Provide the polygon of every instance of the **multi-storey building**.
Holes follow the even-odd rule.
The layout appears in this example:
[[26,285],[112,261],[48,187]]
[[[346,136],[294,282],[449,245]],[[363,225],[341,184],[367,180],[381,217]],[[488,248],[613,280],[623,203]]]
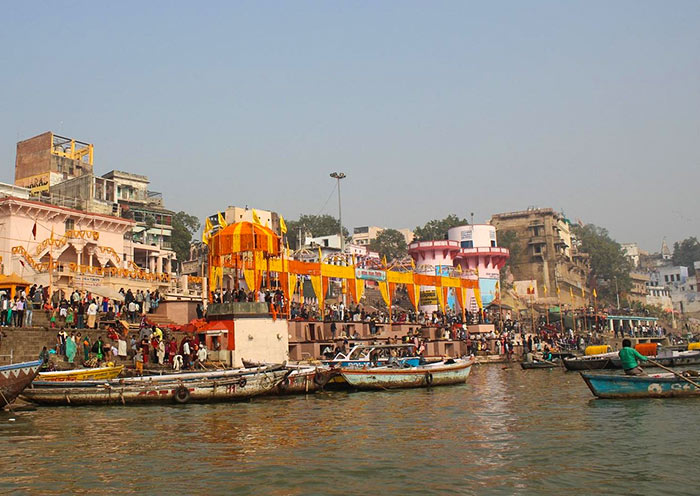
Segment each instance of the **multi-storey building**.
[[230,224],[238,222],[254,222],[253,211],[254,210],[261,224],[267,226],[278,234],[280,234],[280,215],[276,212],[245,207],[228,206],[224,212],[224,218],[226,223]]
[[[121,221],[113,225],[128,226],[119,242],[113,241],[113,236],[101,235],[103,240],[109,240],[108,245],[100,245],[99,249],[112,250],[119,258],[119,268],[145,272],[149,274],[167,274],[168,279],[174,268],[175,254],[171,248],[172,222],[173,212],[164,208],[162,194],[149,191],[149,181],[146,176],[114,170],[100,177],[95,175],[93,169],[94,149],[93,145],[48,132],[18,143],[15,171],[15,184],[28,187],[33,198],[45,204],[83,214],[66,217],[64,226],[53,226],[55,235],[65,231],[68,235],[81,230],[76,225],[93,216],[97,218],[113,218]],[[83,265],[82,250],[77,250],[74,264]],[[63,246],[75,245],[68,236]]]
[[0,231],[5,234],[0,239],[0,256],[2,260],[2,272],[7,275],[14,272],[29,282],[55,288],[80,288],[93,291],[106,296],[112,296],[120,287],[138,289],[166,289],[170,286],[171,270],[169,258],[162,261],[149,269],[133,265],[131,248],[124,236],[133,229],[134,221],[115,216],[88,212],[31,200],[6,197],[0,199]]
[[92,173],[94,148],[91,144],[56,135],[51,132],[47,132],[17,143],[17,148],[15,168],[15,185],[30,188],[32,195],[38,195],[49,190],[49,187],[65,180],[85,174]]
[[[498,291],[496,286],[500,276],[500,272],[509,257],[509,249],[497,247],[496,229],[490,225],[466,225],[450,229],[447,234],[447,239],[441,240],[414,242],[409,245],[409,254],[413,259],[418,271],[433,275],[451,275],[456,271],[469,277],[479,280],[480,297],[483,305],[487,305],[495,299]],[[437,309],[437,297],[433,288],[421,288],[421,306],[423,310],[430,311]],[[468,307],[470,311],[478,310],[477,296],[470,292]]]
[[[375,226],[362,226],[353,228],[352,243],[356,245],[368,245],[386,228]],[[414,237],[413,231],[409,229],[404,228],[402,229],[397,229],[404,237],[406,243],[408,244],[412,242]]]
[[[573,306],[584,305],[588,300],[581,295],[589,273],[588,256],[577,251],[568,220],[561,214],[550,208],[533,208],[526,210],[493,215],[490,222],[502,236],[505,231],[514,232],[519,249],[517,259],[511,259],[510,265],[517,288],[527,288],[531,281],[535,281],[538,288],[537,294],[539,301],[544,299],[544,286],[548,289],[547,297],[554,303],[556,299],[556,288],[560,288],[561,296],[567,300],[566,295],[573,295]],[[519,281],[527,281],[527,284],[517,284]]]

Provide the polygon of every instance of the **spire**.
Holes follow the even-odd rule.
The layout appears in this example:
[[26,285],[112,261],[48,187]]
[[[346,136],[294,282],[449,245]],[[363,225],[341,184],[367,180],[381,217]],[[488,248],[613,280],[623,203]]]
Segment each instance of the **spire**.
[[662,259],[665,260],[670,260],[671,258],[671,252],[667,244],[666,239],[664,236],[662,243],[661,250]]

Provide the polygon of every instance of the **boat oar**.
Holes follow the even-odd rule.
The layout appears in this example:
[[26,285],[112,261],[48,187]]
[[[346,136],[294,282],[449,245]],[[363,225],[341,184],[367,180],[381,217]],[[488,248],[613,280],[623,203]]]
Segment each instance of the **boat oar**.
[[697,383],[693,381],[679,373],[669,368],[662,365],[654,360],[648,359],[649,362],[667,371],[672,373],[678,377],[689,383],[693,385],[700,391],[700,384]]
[[15,412],[14,412],[10,403],[2,392],[2,390],[0,390],[0,396],[2,396],[2,399],[6,402],[7,406],[10,411],[12,415],[12,417],[8,419],[10,422],[14,422],[15,420]]

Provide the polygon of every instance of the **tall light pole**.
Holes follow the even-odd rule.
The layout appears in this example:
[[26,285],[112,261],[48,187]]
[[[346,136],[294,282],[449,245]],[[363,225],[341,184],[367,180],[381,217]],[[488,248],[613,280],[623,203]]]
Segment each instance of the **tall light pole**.
[[616,295],[617,309],[620,310],[620,302],[618,285],[617,276],[614,276],[616,292]]
[[340,180],[346,177],[345,173],[341,172],[334,172],[329,175],[337,180],[338,196],[339,224],[339,228],[340,242],[341,253],[344,253],[344,239],[342,223],[341,195]]

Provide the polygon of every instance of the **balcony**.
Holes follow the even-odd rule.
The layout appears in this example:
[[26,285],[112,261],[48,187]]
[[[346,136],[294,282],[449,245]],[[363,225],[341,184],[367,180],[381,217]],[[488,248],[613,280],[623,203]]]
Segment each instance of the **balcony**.
[[531,245],[542,245],[546,244],[546,240],[545,236],[534,236],[529,239],[528,244]]

